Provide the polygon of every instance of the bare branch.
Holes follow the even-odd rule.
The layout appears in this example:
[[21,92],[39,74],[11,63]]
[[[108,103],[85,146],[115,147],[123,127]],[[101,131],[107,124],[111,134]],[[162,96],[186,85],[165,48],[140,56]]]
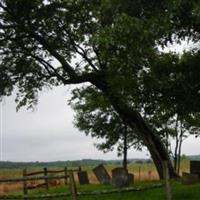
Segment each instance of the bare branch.
[[62,56],[53,48],[51,46],[44,38],[38,35],[32,31],[28,30],[25,27],[25,29],[29,34],[31,36],[37,40],[45,49],[49,51],[49,53],[57,59],[61,64],[65,70],[68,74],[70,78],[75,78],[77,76],[74,70],[66,61],[63,56]]
[[[56,77],[63,82],[64,85],[66,80],[66,79],[58,73],[54,67],[46,61],[43,59],[37,56],[32,55],[30,55],[38,61],[38,62],[42,64],[47,71],[51,77]],[[50,69],[53,71],[52,73],[50,70]]]
[[98,72],[98,70],[94,64],[93,64],[92,60],[88,57],[86,52],[80,45],[76,44],[76,43],[72,38],[70,33],[65,28],[66,35],[67,33],[69,40],[70,38],[70,41],[74,48],[77,53],[84,58],[93,69],[97,72]]
[[[78,45],[74,43],[74,47],[77,53],[83,57],[93,69],[97,72],[98,70],[95,66],[90,58],[88,58],[86,51],[81,47]],[[80,48],[81,51],[79,51]]]

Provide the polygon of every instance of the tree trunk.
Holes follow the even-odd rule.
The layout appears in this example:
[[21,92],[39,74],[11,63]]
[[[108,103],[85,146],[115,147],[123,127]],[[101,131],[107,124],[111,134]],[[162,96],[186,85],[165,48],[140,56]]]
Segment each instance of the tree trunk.
[[123,168],[126,169],[127,169],[127,125],[125,125],[123,139]]
[[177,174],[178,171],[177,169],[178,165],[178,153],[179,139],[179,126],[178,115],[177,117],[175,127],[175,142],[174,157],[174,167]]
[[124,99],[123,96],[115,94],[105,81],[103,75],[102,76],[92,80],[91,83],[100,89],[104,94],[106,98],[108,98],[111,104],[115,110],[120,116],[123,120],[127,122],[127,126],[128,125],[133,128],[137,127],[139,131],[138,136],[146,147],[147,147],[150,153],[158,172],[160,179],[164,179],[163,173],[163,169],[162,164],[165,160],[168,164],[169,175],[172,179],[172,177],[177,177],[177,175],[171,162],[169,154],[162,141],[160,137],[156,132],[149,128],[149,127],[142,117],[139,112],[135,111],[131,106],[130,107]]
[[112,105],[116,111],[117,111],[124,121],[126,121],[129,126],[133,128],[137,127],[139,131],[138,137],[140,138],[143,143],[148,149],[150,153],[158,172],[160,179],[164,179],[163,173],[163,169],[162,164],[165,160],[168,163],[169,175],[172,179],[172,177],[177,177],[177,175],[172,164],[169,154],[162,141],[159,135],[149,127],[142,117],[139,112],[132,110],[132,108],[128,106],[123,102],[121,102],[119,98],[114,98],[113,96],[109,98],[112,104]]
[[183,137],[184,133],[182,121],[180,121],[180,133],[179,140],[178,155],[178,160],[177,164],[178,162],[177,167],[177,174],[181,173],[180,172],[180,168],[181,156],[181,152],[183,140]]
[[[158,172],[160,178],[162,179],[164,178],[163,171],[162,163],[167,160],[169,172],[170,177],[176,177],[177,175],[172,164],[169,154],[162,141],[160,137],[150,129],[144,120],[139,113],[136,113],[134,114],[138,116],[133,116],[132,121],[132,123],[130,120],[129,124],[131,127],[136,126],[138,129],[140,134],[139,136],[148,149],[150,153]],[[134,125],[133,123],[134,121]]]

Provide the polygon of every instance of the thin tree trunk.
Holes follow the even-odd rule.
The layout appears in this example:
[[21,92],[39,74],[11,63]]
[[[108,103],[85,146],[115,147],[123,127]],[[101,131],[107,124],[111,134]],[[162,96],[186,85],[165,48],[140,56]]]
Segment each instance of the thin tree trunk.
[[178,151],[179,141],[179,137],[178,128],[179,130],[178,123],[178,116],[177,116],[175,128],[175,135],[176,133],[175,137],[176,145],[175,143],[174,157],[174,167],[176,172],[177,172],[178,160]]
[[125,125],[123,139],[123,168],[126,169],[127,169],[127,125]]
[[180,129],[179,144],[178,150],[178,154],[177,158],[178,156],[177,165],[177,174],[181,173],[180,172],[180,168],[181,156],[181,151],[183,140],[183,136],[184,132],[182,122],[181,120],[180,125]]
[[[170,152],[169,145],[169,135],[168,131],[166,131],[165,144],[167,151]],[[165,129],[167,129],[167,125],[165,125]]]

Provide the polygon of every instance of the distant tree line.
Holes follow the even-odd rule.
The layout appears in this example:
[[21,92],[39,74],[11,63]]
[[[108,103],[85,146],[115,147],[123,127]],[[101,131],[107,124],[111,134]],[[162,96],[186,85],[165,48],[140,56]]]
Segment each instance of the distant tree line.
[[[62,167],[67,167],[72,168],[70,167],[87,166],[96,166],[100,164],[122,165],[121,164],[122,160],[101,160],[85,159],[81,159],[83,160],[65,161],[46,162],[20,162],[2,161],[0,163],[0,169],[5,169],[29,168],[42,167],[40,168],[47,167],[51,167],[55,168]],[[149,159],[128,159],[127,163],[149,163],[153,161]]]

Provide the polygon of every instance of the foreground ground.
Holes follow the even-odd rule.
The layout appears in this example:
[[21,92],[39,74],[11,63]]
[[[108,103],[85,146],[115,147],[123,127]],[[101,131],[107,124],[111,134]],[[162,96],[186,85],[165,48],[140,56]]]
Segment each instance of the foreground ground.
[[[164,200],[165,198],[165,193],[164,188],[159,188],[157,189],[153,189],[144,191],[128,192],[103,195],[95,196],[80,197],[79,199],[82,200],[93,200],[91,199],[100,200],[146,200]],[[173,182],[172,187],[172,192],[173,200],[200,200],[200,182],[199,184],[189,185],[184,185],[178,182]],[[61,199],[56,199],[59,200]]]
[[[165,192],[164,187],[159,187],[161,188],[156,188],[152,189],[139,191],[125,192],[117,192],[110,194],[90,195],[84,196],[80,196],[79,195],[78,200],[164,200],[165,198]],[[171,183],[173,200],[200,200],[200,182],[195,184],[190,185],[186,185],[179,181],[172,181]],[[88,191],[96,191],[105,190],[109,191],[109,190],[113,189],[112,186],[107,186],[95,184],[90,185],[78,186],[78,190],[79,192]],[[142,188],[147,186],[151,186],[162,182],[156,181],[142,181],[142,182],[134,184],[133,187],[138,188]],[[60,186],[56,187],[51,187],[48,193],[61,193],[67,192],[69,191],[67,187],[65,186]],[[47,193],[44,189],[39,189],[32,192],[31,191],[30,195],[39,194],[43,194]],[[54,200],[62,200],[71,199],[71,197],[66,197],[62,198],[54,198]],[[14,192],[16,193],[11,193],[14,194],[19,194],[22,192]]]

